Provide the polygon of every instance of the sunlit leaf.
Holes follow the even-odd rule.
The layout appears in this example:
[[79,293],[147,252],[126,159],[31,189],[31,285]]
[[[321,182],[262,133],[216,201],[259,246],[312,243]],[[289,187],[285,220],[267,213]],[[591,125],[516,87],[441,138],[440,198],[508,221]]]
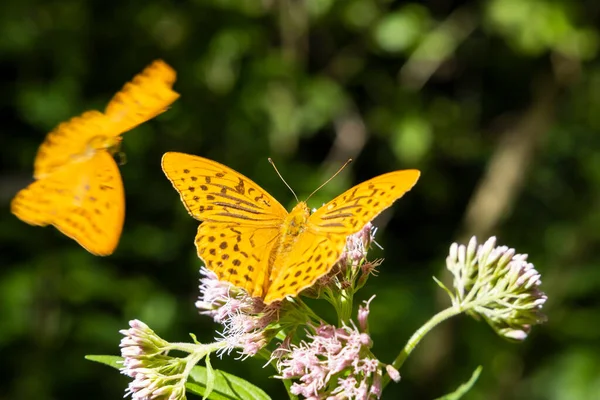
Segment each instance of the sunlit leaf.
[[[195,366],[190,373],[186,386],[187,391],[204,397],[206,392],[208,395],[207,400],[269,400],[270,398],[263,390],[244,380],[234,375],[218,370],[211,369],[212,372],[208,372],[206,367],[201,366]],[[84,358],[88,360],[104,364],[117,369],[121,369],[123,357],[104,355],[88,355]],[[213,380],[212,387],[209,380]]]

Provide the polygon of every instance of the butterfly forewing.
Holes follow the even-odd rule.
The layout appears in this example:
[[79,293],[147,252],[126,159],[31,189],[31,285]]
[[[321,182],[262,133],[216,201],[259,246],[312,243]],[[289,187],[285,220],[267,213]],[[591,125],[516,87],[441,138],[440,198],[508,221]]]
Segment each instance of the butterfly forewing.
[[171,67],[161,60],[157,60],[147,67],[130,82],[125,85],[111,100],[106,108],[105,113],[113,125],[113,134],[120,134],[131,129],[163,112],[172,103],[178,98],[179,94],[171,90],[176,78],[176,73]]
[[246,226],[270,226],[279,228],[287,213],[281,204],[259,186],[248,178],[226,166],[204,158],[175,152],[169,152],[162,157],[162,169],[175,188],[180,193],[181,199],[190,214],[197,219],[201,221],[231,223]]
[[384,174],[361,183],[348,190],[323,206],[310,216],[308,223],[308,228],[313,231],[348,236],[357,232],[384,210],[390,206],[414,186],[420,176],[420,172],[416,170],[404,170]]
[[[94,149],[88,149],[88,144],[95,137],[107,136],[110,129],[110,125],[109,121],[105,115],[97,111],[88,111],[79,116],[72,118],[68,121],[60,124],[46,136],[44,141],[39,148],[34,163],[34,178],[39,179],[65,165],[78,161],[87,156],[91,158]],[[86,150],[90,150],[90,154],[86,155]]]
[[35,225],[53,225],[64,234],[73,239],[93,254],[100,255],[107,255],[112,253],[116,247],[121,233],[124,216],[124,196],[123,187],[117,165],[110,155],[104,151],[98,153],[88,160],[70,164],[40,180],[36,181],[18,193],[11,205],[12,212],[25,222]]

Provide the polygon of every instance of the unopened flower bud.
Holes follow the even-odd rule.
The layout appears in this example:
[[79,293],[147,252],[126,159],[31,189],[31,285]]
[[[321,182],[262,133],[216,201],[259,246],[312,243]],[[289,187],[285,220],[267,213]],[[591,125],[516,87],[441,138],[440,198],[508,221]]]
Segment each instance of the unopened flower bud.
[[185,398],[185,379],[181,379],[181,374],[185,368],[186,361],[168,356],[165,354],[170,348],[170,344],[158,336],[145,324],[138,320],[131,320],[129,329],[119,331],[126,336],[120,341],[121,353],[124,358],[121,372],[134,379],[129,385],[125,395],[131,395],[133,400],[161,399],[180,400]]
[[397,383],[401,380],[400,372],[391,365],[389,364],[385,366],[386,370],[386,371],[391,380]]
[[524,254],[516,254],[515,250],[504,246],[496,246],[496,240],[494,236],[477,248],[475,238],[471,239],[467,247],[455,243],[451,245],[446,267],[454,276],[455,294],[451,296],[453,304],[466,310],[469,314],[482,316],[498,334],[512,340],[523,340],[527,337],[532,325],[544,322],[546,318],[540,311],[548,296],[538,289],[541,284],[540,275]]

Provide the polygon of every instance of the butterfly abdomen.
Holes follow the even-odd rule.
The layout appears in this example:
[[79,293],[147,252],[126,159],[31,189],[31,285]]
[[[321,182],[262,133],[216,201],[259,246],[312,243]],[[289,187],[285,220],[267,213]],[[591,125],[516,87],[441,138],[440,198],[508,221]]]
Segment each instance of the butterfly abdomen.
[[300,202],[286,217],[281,225],[280,230],[279,241],[274,247],[269,260],[269,282],[264,283],[267,287],[274,278],[277,277],[281,269],[286,264],[286,260],[302,232],[306,229],[308,219],[310,212],[305,202]]

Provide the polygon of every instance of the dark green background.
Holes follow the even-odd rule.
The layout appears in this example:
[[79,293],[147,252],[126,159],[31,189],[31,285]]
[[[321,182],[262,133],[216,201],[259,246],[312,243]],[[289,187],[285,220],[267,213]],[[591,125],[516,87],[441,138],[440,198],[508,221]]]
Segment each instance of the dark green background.
[[[542,274],[549,323],[535,328],[525,344],[505,343],[487,326],[462,316],[443,324],[418,347],[402,371],[402,383],[390,385],[383,398],[427,399],[442,395],[466,380],[477,365],[484,365],[483,374],[468,399],[592,399],[600,393],[600,251],[600,124],[599,1],[531,0],[455,1],[322,0],[92,1],[7,0],[0,3],[1,238],[0,303],[0,399],[120,399],[129,380],[110,369],[84,360],[84,354],[117,354],[120,330],[134,317],[145,321],[167,340],[183,342],[192,331],[204,342],[215,338],[214,325],[194,309],[200,265],[193,243],[197,222],[188,216],[159,165],[164,151],[182,151],[218,160],[251,177],[290,209],[295,201],[266,160],[271,156],[301,199],[305,197],[351,156],[355,162],[310,200],[313,208],[361,180],[396,169],[417,168],[423,172],[418,185],[379,221],[378,241],[386,251],[373,250],[372,258],[386,256],[379,274],[359,293],[364,299],[376,294],[370,318],[375,354],[390,363],[412,332],[449,302],[430,276],[449,278],[442,272],[449,243],[476,234],[483,240],[491,235],[529,257]],[[156,58],[163,58],[179,72],[175,88],[182,96],[168,112],[124,135],[123,149],[128,161],[121,169],[126,192],[127,216],[120,244],[113,256],[97,259],[54,229],[28,226],[9,213],[11,196],[30,182],[36,147],[56,124],[88,109],[102,109],[122,84]],[[263,362],[226,357],[213,363],[262,387],[277,400],[285,395],[280,382],[267,378],[274,371],[260,368]]]

